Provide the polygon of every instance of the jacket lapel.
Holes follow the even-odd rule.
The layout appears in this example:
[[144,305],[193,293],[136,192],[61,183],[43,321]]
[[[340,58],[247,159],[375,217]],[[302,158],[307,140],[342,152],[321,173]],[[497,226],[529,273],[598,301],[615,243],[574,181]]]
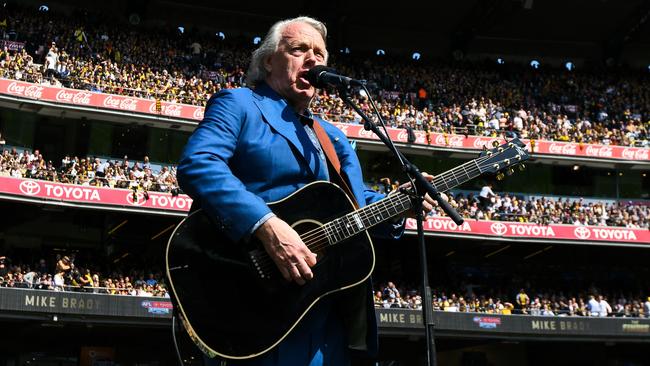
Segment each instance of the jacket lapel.
[[320,166],[318,159],[318,152],[311,141],[298,117],[285,100],[269,87],[265,83],[256,87],[253,94],[255,103],[263,116],[263,120],[290,143],[299,154],[301,159],[308,165],[312,173],[315,177],[319,177],[318,170]]

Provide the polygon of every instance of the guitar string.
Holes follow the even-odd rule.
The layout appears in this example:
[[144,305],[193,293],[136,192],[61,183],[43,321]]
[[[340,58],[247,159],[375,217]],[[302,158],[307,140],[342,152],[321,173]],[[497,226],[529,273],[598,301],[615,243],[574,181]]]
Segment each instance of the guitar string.
[[[453,175],[458,185],[459,180],[458,180],[455,175],[450,172],[441,174],[435,177],[432,183],[437,187],[443,184],[449,187],[449,185],[445,183],[450,180],[448,178],[444,178],[448,176]],[[484,156],[467,162],[453,169],[453,170],[457,170],[459,168],[472,163],[477,162],[480,160],[485,160],[491,156]],[[478,168],[478,174],[482,173],[480,167],[475,168],[473,166],[469,175],[465,169],[465,175],[470,176],[476,173],[476,169]],[[303,241],[309,239],[311,232],[307,232],[302,236]]]
[[[327,226],[350,215],[349,213],[340,218],[320,227],[311,230],[304,234],[302,240],[310,250],[317,251],[329,245],[329,238],[330,234]],[[482,160],[487,160],[494,157],[486,154],[486,156],[469,161],[459,166],[448,173],[441,174],[434,179],[434,184],[438,181],[446,182],[445,176],[453,176],[457,184],[460,183],[452,171],[464,166]],[[385,211],[391,203],[390,207],[394,207],[394,200],[391,196],[389,199],[385,199],[378,202],[373,205],[364,208],[362,213],[363,219],[367,219],[371,214],[372,207],[384,206]],[[268,270],[274,263],[268,254],[259,261],[259,265],[262,270]],[[363,230],[350,234],[348,229],[347,235],[342,229],[338,230],[334,227],[334,235],[340,231],[342,237],[346,239],[359,233]],[[482,172],[478,163],[476,168],[472,167],[470,175],[465,172],[468,177],[476,173],[477,167],[479,174]],[[395,195],[400,201],[400,205],[404,206],[404,202],[400,200],[405,197],[407,202],[411,199],[405,195]],[[396,214],[391,214],[391,217],[397,214],[400,211],[396,209]],[[450,186],[445,183],[445,185]]]
[[[343,216],[324,225],[306,232],[301,238],[307,247],[313,251],[318,251],[326,247],[330,243],[329,236],[331,235],[327,226],[338,220],[342,219],[349,216],[354,213],[350,213]],[[445,177],[453,176],[457,186],[460,182],[453,172],[466,165],[476,163],[477,167],[471,167],[469,175],[465,169],[465,174],[469,177],[477,172],[481,175],[481,166],[477,163],[495,157],[491,155],[484,156],[471,160],[451,170],[447,173],[444,173],[435,177],[433,182],[437,187],[443,183],[449,188],[446,182],[450,179]],[[385,211],[389,207],[393,207],[396,199],[403,208],[404,203],[411,201],[409,196],[398,194],[384,199],[355,212],[365,221],[372,215],[372,208],[382,206]],[[267,253],[258,263],[262,270],[268,270],[270,266],[274,265],[273,261]],[[366,229],[364,226],[364,229],[353,233],[354,234],[346,233],[340,230],[341,234],[340,236],[346,239],[355,235]],[[396,213],[389,216],[391,217],[399,213],[399,209],[395,209]],[[334,236],[338,231],[334,227]],[[495,163],[491,163],[483,166],[486,167]]]
[[[303,235],[303,241],[310,250],[318,251],[328,245],[330,235],[328,225],[332,225],[334,221],[317,228],[311,230]],[[372,215],[372,208],[382,205],[384,210],[389,207],[394,207],[393,198],[388,198],[380,201],[363,209],[361,215],[365,221]],[[457,184],[459,183],[458,179],[452,171],[464,166],[480,160],[487,160],[492,156],[486,156],[469,161],[452,170],[450,173],[440,175],[434,179],[434,185],[436,180],[445,182],[444,176],[453,176]],[[268,255],[259,264],[263,270],[267,270],[270,265],[271,267],[274,263]],[[481,171],[479,163],[476,168],[472,167],[469,175],[465,169],[465,174],[469,177],[476,172],[477,168],[480,175]],[[400,197],[400,195],[395,195],[403,209],[405,203],[402,198],[407,198],[406,202],[411,199],[406,196]],[[350,235],[349,229],[347,234],[340,229],[341,237],[350,237],[357,234],[363,230],[354,233]],[[333,232],[335,236],[338,231],[335,226]],[[347,217],[351,214],[347,214],[337,221]],[[395,209],[397,215],[399,210]],[[392,217],[394,215],[389,212]],[[450,186],[445,183],[445,185]]]
[[[456,176],[452,171],[457,170],[462,167],[469,164],[476,163],[482,160],[486,160],[492,157],[487,155],[482,157],[477,158],[464,163],[448,172],[442,174],[435,177],[432,183],[437,187],[443,185],[447,186],[448,190],[450,186],[446,182],[450,180],[448,177],[453,176],[457,186],[460,182]],[[481,171],[481,166],[476,166],[478,167],[473,167],[468,171],[464,169],[464,174],[470,177],[478,172],[480,175]],[[311,234],[316,234],[318,233],[307,232],[302,237],[303,241],[305,240],[309,240]],[[483,167],[490,166],[488,164]]]
[[[313,235],[308,239],[303,239],[303,241],[308,248],[313,251],[318,251],[328,246],[330,243],[329,237],[333,235],[335,239],[337,234],[329,234],[327,226],[332,222],[311,230],[309,233]],[[410,197],[402,194],[398,194],[377,202],[375,206],[381,205],[388,206],[389,201],[393,206],[395,201],[399,201],[403,207],[405,203],[410,202]],[[260,269],[264,271],[269,269],[275,264],[268,254],[264,253],[264,257],[257,262]],[[361,230],[353,234],[348,233],[347,235],[343,232],[334,228],[335,232],[340,233],[339,237],[344,237],[348,238],[361,232]]]

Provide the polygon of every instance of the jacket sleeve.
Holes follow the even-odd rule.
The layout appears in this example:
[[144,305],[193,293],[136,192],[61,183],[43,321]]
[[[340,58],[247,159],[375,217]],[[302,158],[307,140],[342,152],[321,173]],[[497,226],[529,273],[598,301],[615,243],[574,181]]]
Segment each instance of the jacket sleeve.
[[233,241],[238,241],[245,237],[259,220],[272,211],[261,198],[248,190],[240,180],[234,176],[228,164],[235,152],[245,121],[245,110],[242,105],[242,94],[236,94],[227,89],[212,97],[207,103],[204,118],[188,140],[181,157],[177,173],[178,181],[182,189],[201,205],[204,210],[208,213]]

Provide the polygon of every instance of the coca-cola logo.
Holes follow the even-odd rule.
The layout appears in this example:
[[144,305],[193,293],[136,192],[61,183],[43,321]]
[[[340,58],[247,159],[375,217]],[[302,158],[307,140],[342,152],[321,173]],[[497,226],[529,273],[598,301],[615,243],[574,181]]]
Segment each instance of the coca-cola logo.
[[55,97],[57,101],[62,102],[77,104],[90,105],[90,99],[92,94],[87,92],[73,92],[63,89],[57,92]]
[[579,226],[574,229],[574,235],[579,239],[584,240],[588,239],[591,235],[591,232],[588,228],[583,226]]
[[34,98],[38,99],[42,97],[42,93],[44,89],[44,87],[38,86],[30,86],[26,88],[25,93],[24,95],[27,97]]
[[397,135],[397,141],[402,142],[407,142],[408,140],[408,135],[406,131],[400,131]]
[[577,144],[563,143],[551,143],[549,146],[549,153],[555,154],[568,155],[576,155],[577,148]]
[[21,85],[16,82],[13,82],[8,85],[7,92],[11,94],[23,95],[26,87],[25,85]]
[[204,108],[195,108],[195,109],[193,113],[193,118],[195,119],[202,120],[204,117]]
[[357,134],[359,138],[372,139],[376,137],[372,131],[368,131],[363,128],[359,129],[359,130]]
[[626,159],[635,160],[649,160],[650,155],[649,153],[650,149],[641,149],[629,148],[625,148],[622,152],[622,158]]
[[588,145],[585,151],[585,152],[587,156],[600,157],[606,157],[611,158],[613,155],[613,148],[605,145],[603,146]]
[[505,224],[498,222],[499,223],[494,223],[490,226],[490,230],[496,235],[500,236],[504,235],[507,231],[507,227]]
[[44,89],[44,87],[36,85],[22,85],[16,82],[12,82],[7,88],[7,92],[11,94],[21,95],[27,97],[38,99],[42,97],[42,93]]
[[163,106],[162,111],[163,114],[169,116],[176,117],[180,117],[182,112],[183,107],[177,104],[169,104],[171,105],[167,105]]
[[348,135],[348,129],[349,125],[347,124],[337,124],[337,126],[347,137]]
[[447,146],[452,147],[463,147],[463,136],[456,135],[446,136],[443,134],[436,134],[436,136],[434,140],[434,144],[437,145]]
[[133,111],[137,110],[137,100],[130,98],[116,98],[110,95],[107,95],[102,104],[106,107],[119,109]]
[[145,204],[146,200],[144,194],[141,192],[133,193],[135,192],[128,192],[126,196],[126,200],[128,204],[135,206],[141,206]]
[[489,148],[493,147],[492,146],[492,142],[497,140],[493,140],[489,138],[482,138],[478,137],[480,138],[475,138],[473,142],[473,147],[477,149],[482,149],[487,146]]
[[[182,106],[177,104],[165,104],[160,107],[161,108],[160,113],[167,116],[176,117],[180,117],[182,112]],[[150,113],[159,113],[156,109],[156,103],[152,103],[149,108]]]
[[41,187],[40,186],[37,182],[30,180],[25,180],[27,181],[22,181],[19,186],[20,191],[24,194],[27,195],[31,196],[36,195],[40,192]]

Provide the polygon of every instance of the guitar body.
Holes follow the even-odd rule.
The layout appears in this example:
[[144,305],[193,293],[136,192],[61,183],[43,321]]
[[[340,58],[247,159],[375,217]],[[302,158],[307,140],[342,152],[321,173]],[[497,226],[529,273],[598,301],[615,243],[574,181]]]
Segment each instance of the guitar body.
[[[318,262],[312,269],[315,277],[303,286],[285,280],[258,240],[252,239],[249,243],[233,242],[221,231],[202,209],[192,213],[177,226],[168,243],[166,258],[167,274],[173,299],[188,333],[193,340],[206,355],[234,359],[244,359],[258,356],[268,351],[278,344],[323,296],[363,283],[374,269],[375,255],[369,235],[364,231],[335,245],[330,245],[326,237],[318,245]],[[355,210],[351,201],[339,187],[327,182],[315,182],[305,186],[282,200],[268,204],[272,211],[296,230],[304,240],[315,237],[309,231],[319,228],[325,223]]]

